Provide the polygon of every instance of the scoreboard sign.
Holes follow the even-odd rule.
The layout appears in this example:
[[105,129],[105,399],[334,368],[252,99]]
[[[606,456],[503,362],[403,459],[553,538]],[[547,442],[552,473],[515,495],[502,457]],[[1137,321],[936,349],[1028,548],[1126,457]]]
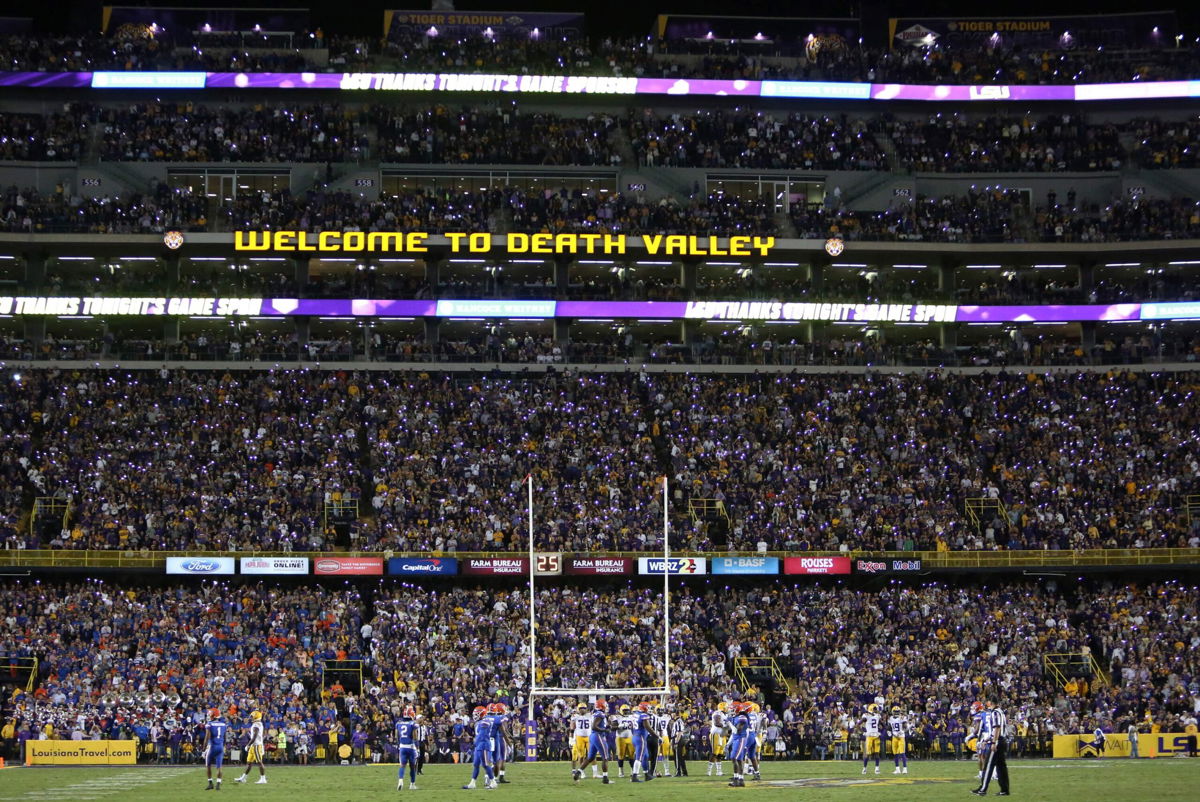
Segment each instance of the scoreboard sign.
[[561,553],[536,553],[534,571],[535,575],[540,576],[556,576],[563,574],[563,561]]

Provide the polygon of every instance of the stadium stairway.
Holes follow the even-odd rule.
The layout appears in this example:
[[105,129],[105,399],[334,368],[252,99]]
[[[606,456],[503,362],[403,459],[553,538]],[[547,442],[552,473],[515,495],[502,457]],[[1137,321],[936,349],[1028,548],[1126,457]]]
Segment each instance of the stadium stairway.
[[609,143],[619,155],[623,166],[630,169],[637,167],[638,161],[627,132],[624,127],[620,125],[616,125],[612,129],[608,137]]

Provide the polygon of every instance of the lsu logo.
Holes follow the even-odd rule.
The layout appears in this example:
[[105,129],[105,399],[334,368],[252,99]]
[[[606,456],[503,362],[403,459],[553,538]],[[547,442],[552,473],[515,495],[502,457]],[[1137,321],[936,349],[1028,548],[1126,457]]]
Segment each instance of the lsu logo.
[[1006,100],[1011,98],[1011,91],[1009,86],[969,86],[969,100]]

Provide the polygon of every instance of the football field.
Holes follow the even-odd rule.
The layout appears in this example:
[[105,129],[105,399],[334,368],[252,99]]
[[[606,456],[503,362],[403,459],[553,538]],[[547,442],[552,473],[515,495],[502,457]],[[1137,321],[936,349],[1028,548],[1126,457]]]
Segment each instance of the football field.
[[[762,782],[747,781],[747,788],[727,788],[728,777],[705,777],[705,763],[689,764],[690,778],[662,778],[647,784],[634,784],[614,777],[608,786],[589,778],[574,786],[565,763],[514,764],[508,773],[511,783],[494,790],[460,790],[469,777],[469,768],[444,764],[427,766],[416,791],[397,792],[395,766],[269,767],[267,785],[233,783],[240,770],[228,771],[221,791],[205,791],[204,768],[161,766],[118,768],[10,768],[0,771],[0,802],[21,802],[91,800],[168,800],[172,802],[219,799],[292,802],[327,802],[413,796],[435,799],[481,796],[498,799],[574,802],[607,799],[683,802],[743,796],[784,799],[798,795],[805,800],[952,800],[962,802],[971,798],[976,769],[973,761],[913,763],[907,776],[894,776],[890,765],[881,768],[881,775],[861,775],[861,764],[825,762],[764,763]],[[1010,762],[1011,796],[1025,800],[1061,800],[1067,802],[1195,800],[1200,797],[1200,760],[1162,759],[1158,760],[1063,761],[1014,760]],[[999,791],[993,782],[989,797]]]

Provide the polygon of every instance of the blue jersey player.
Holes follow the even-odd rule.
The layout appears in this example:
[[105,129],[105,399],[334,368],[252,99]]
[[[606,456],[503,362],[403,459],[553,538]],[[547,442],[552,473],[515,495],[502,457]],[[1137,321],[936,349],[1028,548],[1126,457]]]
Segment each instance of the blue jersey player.
[[607,712],[607,701],[599,698],[595,703],[595,708],[592,714],[588,750],[585,761],[577,769],[573,769],[573,779],[577,784],[584,775],[584,770],[595,761],[600,760],[602,772],[601,778],[603,784],[609,784],[608,770],[610,725]]
[[418,767],[418,726],[415,720],[415,710],[410,706],[405,708],[401,717],[395,725],[397,740],[399,767],[397,790],[404,790],[404,777],[406,765],[409,769],[410,781],[410,790],[417,790],[415,779]]
[[742,702],[734,702],[734,715],[730,721],[732,732],[727,749],[727,754],[733,762],[733,777],[728,786],[733,787],[744,787],[744,765],[748,743],[749,726],[748,703]]
[[654,725],[653,716],[649,713],[649,703],[641,702],[631,718],[631,729],[634,754],[634,759],[631,777],[631,782],[639,782],[638,773],[643,772],[647,782],[653,777],[648,770],[650,759],[649,751],[650,731]]
[[210,711],[209,720],[205,728],[204,753],[208,784],[205,790],[214,790],[213,767],[218,771],[215,781],[215,790],[220,790],[223,774],[222,770],[226,735],[228,724],[221,720],[220,711],[214,708]]
[[472,713],[475,733],[473,753],[473,769],[471,781],[462,788],[466,790],[476,789],[476,780],[482,767],[486,775],[485,788],[493,789],[497,787],[492,768],[492,731],[494,722],[488,714],[487,708],[483,706],[477,706]]
[[509,783],[505,776],[505,764],[507,757],[507,744],[505,738],[505,728],[509,718],[506,705],[502,703],[494,703],[488,706],[489,717],[493,720],[492,735],[494,769],[497,783]]

